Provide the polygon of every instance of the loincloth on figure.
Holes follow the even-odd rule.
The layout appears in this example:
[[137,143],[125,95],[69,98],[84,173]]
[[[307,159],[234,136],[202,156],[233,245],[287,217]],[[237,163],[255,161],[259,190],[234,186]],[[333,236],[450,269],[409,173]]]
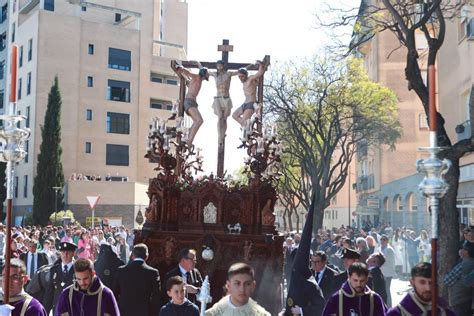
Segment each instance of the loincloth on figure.
[[256,108],[255,105],[257,103],[253,102],[250,102],[242,104],[241,108],[242,112],[246,111],[247,110],[251,110],[255,111]]
[[186,113],[187,113],[189,109],[193,107],[197,108],[198,106],[196,100],[188,98],[185,98],[184,101],[184,109]]
[[224,118],[226,118],[230,115],[232,107],[232,102],[230,97],[216,96],[215,98],[214,96],[214,101],[212,107],[214,111],[215,114],[220,118],[222,114]]

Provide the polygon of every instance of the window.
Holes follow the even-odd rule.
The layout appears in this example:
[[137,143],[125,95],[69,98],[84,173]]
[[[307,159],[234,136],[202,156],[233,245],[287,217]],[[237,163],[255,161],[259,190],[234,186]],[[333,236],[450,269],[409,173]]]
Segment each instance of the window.
[[115,80],[110,80],[109,78],[108,83],[107,98],[108,100],[124,102],[130,102],[130,82],[121,81]]
[[152,82],[159,83],[163,83],[163,79],[161,75],[153,73],[150,74],[150,79]]
[[5,61],[1,61],[3,62],[0,62],[0,80],[3,80],[5,75]]
[[23,63],[23,46],[20,46],[19,59],[19,67],[22,67]]
[[115,22],[120,22],[121,20],[121,14],[119,13],[115,13]]
[[157,109],[167,110],[171,111],[173,107],[172,103],[168,101],[152,99],[150,101],[150,108]]
[[24,149],[26,153],[25,159],[25,163],[28,163],[29,149],[29,140],[26,140],[25,142]]
[[17,198],[18,198],[18,188],[19,180],[18,176],[15,177],[14,192],[14,197]]
[[129,71],[131,70],[131,53],[130,51],[112,48],[109,48],[109,52],[108,67],[114,69]]
[[11,41],[12,43],[15,42],[15,23],[13,23],[12,26]]
[[3,7],[2,5],[2,10],[0,19],[0,23],[2,23],[6,21],[8,16],[8,6],[6,3]]
[[422,113],[419,113],[418,117],[419,123],[419,129],[426,129],[430,126],[428,126],[427,118],[426,114]]
[[127,145],[123,145],[107,144],[106,147],[106,164],[109,165],[124,166],[128,166],[129,164],[129,146]]
[[81,9],[84,13],[85,12],[87,11],[87,7],[86,6],[82,6]]
[[88,47],[88,53],[89,55],[93,55],[94,53],[94,44],[89,44]]
[[6,32],[4,32],[4,33],[0,35],[0,51],[3,51],[5,49],[6,45]]
[[[17,124],[17,128],[21,128],[21,121],[18,121]],[[21,116],[21,111],[17,111],[17,115],[20,116]]]
[[91,142],[86,142],[85,145],[85,153],[91,153]]
[[167,79],[166,82],[167,84],[174,85],[178,85],[178,81],[175,79]]
[[18,81],[18,91],[17,96],[18,100],[20,100],[22,95],[22,78],[19,78]]
[[107,133],[129,134],[130,128],[130,118],[129,114],[107,112]]
[[28,42],[28,61],[31,61],[32,59],[33,39],[30,39]]
[[92,76],[88,76],[87,79],[87,86],[89,87],[93,87],[93,78]]
[[26,114],[25,127],[28,128],[30,127],[30,106],[27,106],[26,109]]
[[32,78],[31,73],[30,71],[27,75],[27,95],[30,95],[31,93],[31,80]]
[[87,109],[86,112],[86,120],[91,121],[92,121],[92,111],[91,109]]
[[4,105],[4,90],[0,90],[0,109],[3,109]]
[[54,11],[55,7],[55,5],[54,0],[44,0],[44,10],[50,11]]
[[24,175],[24,182],[23,193],[23,197],[26,198],[28,197],[28,175]]

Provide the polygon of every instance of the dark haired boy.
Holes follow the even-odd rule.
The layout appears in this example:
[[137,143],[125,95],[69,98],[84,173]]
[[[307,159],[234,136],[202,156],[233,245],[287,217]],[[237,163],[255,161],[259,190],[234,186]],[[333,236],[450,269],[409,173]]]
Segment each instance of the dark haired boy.
[[256,285],[253,268],[247,264],[243,263],[235,263],[229,268],[227,276],[226,287],[229,295],[225,296],[210,309],[206,311],[206,316],[225,316],[230,315],[237,316],[241,315],[270,316],[270,313],[250,298],[255,289]]
[[168,279],[166,283],[166,288],[167,294],[171,299],[166,305],[162,307],[158,316],[199,316],[199,310],[197,306],[185,298],[185,283],[182,277],[178,276],[173,276]]

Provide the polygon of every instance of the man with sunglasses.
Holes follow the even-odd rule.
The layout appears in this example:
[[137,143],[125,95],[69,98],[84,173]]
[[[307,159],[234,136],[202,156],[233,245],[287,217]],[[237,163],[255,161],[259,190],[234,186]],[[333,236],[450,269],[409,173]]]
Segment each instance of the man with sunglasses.
[[20,259],[12,259],[10,262],[10,271],[5,271],[5,267],[3,270],[2,277],[2,283],[1,304],[3,304],[4,298],[3,299],[4,290],[7,285],[5,276],[8,272],[10,279],[9,290],[10,288],[9,297],[9,304],[13,306],[14,308],[11,314],[13,316],[48,316],[44,308],[40,303],[40,302],[25,292],[24,287],[29,278],[27,273],[25,264]]
[[166,282],[169,278],[174,276],[178,276],[182,277],[186,284],[186,292],[188,300],[194,303],[194,304],[198,304],[196,297],[196,294],[201,286],[203,281],[201,274],[196,267],[197,260],[196,257],[196,252],[194,249],[184,248],[179,252],[178,259],[178,266],[171,270],[165,275],[165,279],[162,284],[163,286],[162,291],[166,296],[166,290],[165,288]]

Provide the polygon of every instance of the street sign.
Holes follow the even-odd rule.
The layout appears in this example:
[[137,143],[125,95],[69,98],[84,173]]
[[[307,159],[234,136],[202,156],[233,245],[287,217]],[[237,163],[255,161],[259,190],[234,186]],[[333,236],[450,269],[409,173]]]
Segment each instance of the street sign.
[[96,205],[97,204],[100,197],[100,195],[98,196],[86,196],[87,199],[90,207],[92,209],[94,209]]
[[100,198],[100,194],[99,196],[86,196],[87,199],[90,207],[91,207],[92,213],[92,228],[94,228],[94,225],[95,207],[97,204]]

